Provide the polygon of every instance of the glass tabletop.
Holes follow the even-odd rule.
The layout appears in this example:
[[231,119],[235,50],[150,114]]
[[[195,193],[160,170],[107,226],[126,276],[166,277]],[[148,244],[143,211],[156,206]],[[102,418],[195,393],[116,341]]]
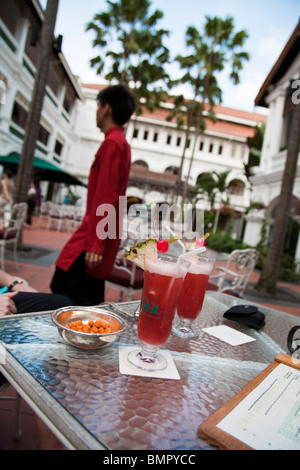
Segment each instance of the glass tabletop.
[[[54,426],[60,409],[67,411],[71,421],[75,420],[77,428],[89,434],[104,448],[112,450],[191,450],[216,448],[207,441],[196,436],[200,423],[238,392],[264,369],[280,352],[287,353],[286,340],[290,328],[299,323],[299,318],[266,308],[259,308],[266,316],[266,325],[262,330],[257,331],[223,318],[224,311],[236,303],[245,304],[243,300],[212,292],[206,295],[202,312],[197,320],[198,338],[187,341],[171,335],[164,347],[170,351],[181,380],[153,378],[121,374],[119,370],[118,346],[139,344],[134,315],[138,302],[120,303],[129,326],[118,342],[96,351],[81,350],[65,343],[52,322],[50,313],[17,315],[0,319],[0,340],[8,354],[23,371],[29,374],[34,383],[38,384],[56,403],[52,418]],[[255,341],[234,347],[204,332],[201,328],[224,324],[253,337]],[[43,409],[43,398],[41,393],[41,402],[37,405]],[[110,304],[102,308],[115,310]]]

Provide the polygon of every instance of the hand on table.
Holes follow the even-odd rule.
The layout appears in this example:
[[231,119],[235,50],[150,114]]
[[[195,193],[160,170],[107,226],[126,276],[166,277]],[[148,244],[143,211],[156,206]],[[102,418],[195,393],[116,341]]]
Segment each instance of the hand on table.
[[13,300],[12,299],[18,294],[17,290],[16,292],[8,292],[0,295],[0,316],[8,315],[17,313],[17,309],[15,304]]

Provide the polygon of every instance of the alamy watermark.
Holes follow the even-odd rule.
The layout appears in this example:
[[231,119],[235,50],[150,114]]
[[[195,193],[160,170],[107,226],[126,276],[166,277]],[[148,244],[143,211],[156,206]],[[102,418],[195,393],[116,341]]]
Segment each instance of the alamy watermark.
[[[172,231],[180,238],[191,241],[203,235],[204,227],[204,210],[200,208],[195,209],[192,204],[166,204],[168,203],[145,205],[147,204],[134,204],[130,206],[127,213],[127,200],[126,196],[119,196],[119,213],[118,217],[115,206],[108,204],[103,204],[99,205],[96,211],[96,216],[101,217],[96,227],[96,234],[99,239],[130,239],[138,241],[142,241],[150,237],[157,237],[162,238],[171,237]],[[118,233],[118,226],[122,227],[122,231]]]
[[296,90],[292,93],[291,99],[293,104],[296,105],[300,104],[300,79],[299,79],[292,81],[291,88],[294,89]]

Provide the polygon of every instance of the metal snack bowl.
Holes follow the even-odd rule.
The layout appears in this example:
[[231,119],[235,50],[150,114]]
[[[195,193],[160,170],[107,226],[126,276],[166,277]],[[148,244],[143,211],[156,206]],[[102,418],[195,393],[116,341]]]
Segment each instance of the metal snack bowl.
[[[107,346],[118,339],[128,325],[125,320],[116,314],[97,307],[87,307],[71,306],[60,308],[52,313],[52,322],[56,325],[61,336],[65,342],[81,349],[99,349]],[[99,320],[103,320],[107,322],[111,325],[113,332],[105,334],[95,333],[87,333],[75,331],[65,326],[77,320],[82,320],[83,324],[91,320],[95,321]]]

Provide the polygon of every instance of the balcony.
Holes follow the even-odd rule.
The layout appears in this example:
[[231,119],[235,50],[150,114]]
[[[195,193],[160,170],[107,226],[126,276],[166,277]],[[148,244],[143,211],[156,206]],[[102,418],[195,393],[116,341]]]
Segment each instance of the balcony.
[[284,149],[277,154],[273,155],[271,159],[272,161],[272,169],[274,172],[283,171],[285,166],[286,159],[287,153],[287,149]]

